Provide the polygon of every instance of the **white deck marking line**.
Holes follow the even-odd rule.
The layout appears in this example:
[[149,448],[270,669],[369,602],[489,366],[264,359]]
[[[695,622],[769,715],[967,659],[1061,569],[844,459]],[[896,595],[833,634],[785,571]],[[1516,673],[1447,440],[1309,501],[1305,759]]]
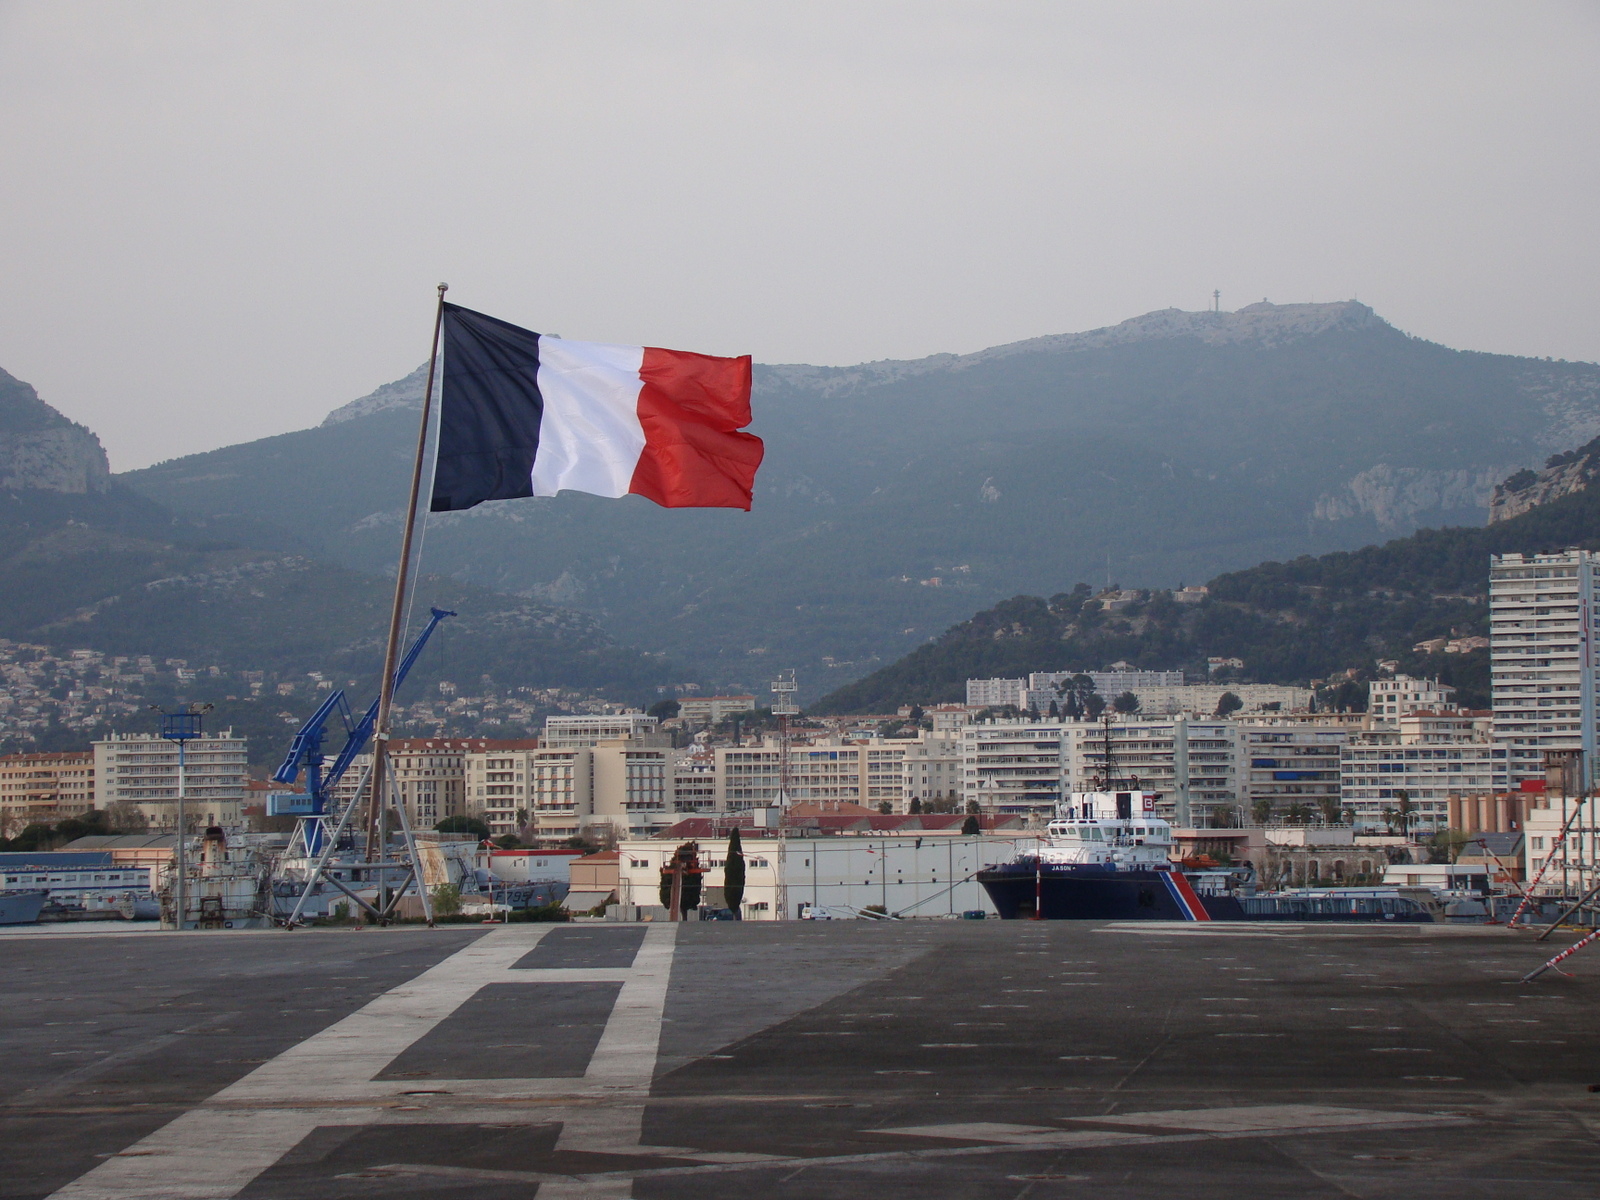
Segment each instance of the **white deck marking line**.
[[[650,925],[585,1073],[583,1082],[616,1098],[617,1102],[565,1110],[556,1150],[632,1154],[696,1153],[683,1148],[641,1147],[643,1115],[657,1064],[662,1024],[678,928],[676,924]],[[540,1185],[541,1200],[621,1200],[632,1195],[632,1176],[614,1176],[601,1181],[551,1181]]]
[[[353,1079],[371,1080],[392,1059],[432,1029],[477,991],[479,972],[504,973],[549,931],[506,927],[490,933],[247,1074],[206,1101],[54,1193],[51,1200],[213,1200],[233,1196],[317,1127],[323,1114],[295,1108],[292,1099]],[[250,1108],[230,1107],[240,1102],[252,1103]]]
[[[1040,1130],[1025,1136],[1014,1134],[1000,1144],[896,1150],[813,1157],[788,1157],[741,1163],[708,1163],[571,1176],[529,1171],[509,1171],[399,1163],[372,1168],[387,1173],[496,1182],[525,1182],[566,1189],[558,1192],[541,1191],[541,1195],[586,1196],[627,1195],[601,1190],[611,1182],[802,1167],[846,1167],[896,1161],[908,1162],[1037,1151],[1059,1153],[1066,1150],[1240,1140],[1267,1137],[1342,1133],[1361,1127],[1348,1121],[1305,1125],[1271,1124],[1265,1114],[1257,1127],[1168,1134],[1155,1134],[1086,1130],[1045,1130],[1041,1127],[988,1125],[990,1129]],[[1402,1112],[1371,1112],[1364,1125],[1396,1130],[1473,1124],[1469,1118]],[[935,1129],[953,1130],[963,1125],[921,1127],[931,1132],[915,1133],[911,1130],[870,1130],[874,1133],[899,1132],[915,1136],[960,1137],[965,1135],[931,1133]],[[1155,1114],[1128,1114],[1129,1118],[1174,1117],[1174,1112]],[[1332,1110],[1352,1114],[1361,1110]]]

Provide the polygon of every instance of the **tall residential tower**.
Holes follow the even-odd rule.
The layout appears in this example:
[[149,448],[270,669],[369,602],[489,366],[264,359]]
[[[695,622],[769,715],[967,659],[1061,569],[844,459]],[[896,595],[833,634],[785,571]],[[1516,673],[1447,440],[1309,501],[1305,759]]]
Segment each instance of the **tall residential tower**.
[[1490,592],[1492,690],[1495,737],[1507,746],[1510,782],[1543,777],[1546,750],[1581,750],[1592,776],[1596,741],[1595,656],[1591,635],[1600,555],[1583,549],[1544,554],[1506,554],[1491,557]]

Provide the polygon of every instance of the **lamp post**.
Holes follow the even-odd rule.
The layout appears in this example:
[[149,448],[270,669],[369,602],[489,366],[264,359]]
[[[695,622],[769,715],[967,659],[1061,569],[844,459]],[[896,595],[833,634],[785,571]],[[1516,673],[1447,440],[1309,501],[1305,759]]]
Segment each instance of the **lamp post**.
[[190,705],[182,713],[160,713],[160,737],[177,743],[178,749],[176,882],[174,888],[174,904],[175,928],[181,931],[184,927],[187,897],[186,880],[186,742],[202,736],[202,715],[212,707],[208,704],[203,706]]

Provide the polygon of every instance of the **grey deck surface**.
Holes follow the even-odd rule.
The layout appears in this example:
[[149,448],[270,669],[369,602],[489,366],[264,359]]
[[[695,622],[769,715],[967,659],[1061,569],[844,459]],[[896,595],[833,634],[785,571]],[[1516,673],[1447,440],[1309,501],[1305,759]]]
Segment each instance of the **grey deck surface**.
[[[689,923],[679,928],[660,1028],[659,1057],[633,1152],[563,1145],[563,1124],[603,1092],[576,1101],[503,1101],[503,1115],[433,1121],[428,1080],[581,1080],[644,938],[638,926],[562,926],[506,963],[530,982],[489,981],[393,1058],[380,1077],[417,1094],[382,1120],[317,1126],[235,1194],[255,1199],[400,1197],[893,1198],[1207,1197],[1378,1198],[1600,1196],[1600,1043],[1600,949],[1585,952],[1531,986],[1512,982],[1559,947],[1501,930],[1351,927],[1266,928],[933,922]],[[462,950],[482,933],[461,929],[0,939],[6,1002],[0,1012],[0,1198],[45,1197],[127,1150],[298,1043]]]

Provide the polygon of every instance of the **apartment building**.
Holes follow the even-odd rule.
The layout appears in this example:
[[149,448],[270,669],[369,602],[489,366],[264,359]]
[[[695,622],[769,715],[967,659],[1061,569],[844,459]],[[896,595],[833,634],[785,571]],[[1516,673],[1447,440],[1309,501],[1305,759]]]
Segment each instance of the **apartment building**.
[[1396,726],[1351,734],[1339,761],[1341,806],[1352,813],[1356,827],[1374,829],[1388,826],[1384,813],[1397,810],[1400,791],[1405,791],[1412,805],[1411,829],[1428,832],[1448,827],[1451,797],[1469,793],[1488,795],[1509,791],[1509,748],[1495,739],[1491,716],[1481,713],[1415,711],[1393,718]]
[[29,823],[52,823],[88,812],[96,803],[93,751],[71,752],[42,752],[0,756],[0,836],[12,837]]
[[962,799],[976,802],[985,813],[1021,816],[1036,825],[1048,821],[1069,785],[1070,739],[1075,727],[1058,721],[1031,722],[1018,720],[986,722],[964,728],[961,735]]
[[716,724],[731,715],[753,711],[757,705],[753,695],[731,696],[686,696],[679,699],[678,719],[688,725],[696,727]]
[[1373,728],[1398,729],[1398,718],[1416,712],[1444,713],[1458,711],[1454,698],[1456,689],[1435,679],[1423,679],[1396,673],[1393,677],[1370,681],[1368,710]]
[[592,747],[603,741],[637,738],[654,732],[658,723],[656,718],[637,711],[614,714],[553,715],[546,718],[541,744],[546,747],[559,749]]
[[[1111,698],[1128,691],[1138,694],[1146,690],[1163,690],[1185,686],[1183,671],[1149,671],[1130,668],[1122,663],[1104,671],[1083,672],[1092,682],[1095,691],[1104,697]],[[1060,699],[1060,685],[1076,676],[1079,671],[1033,672],[1027,678],[1024,706],[1036,707],[1042,712],[1047,710],[1051,701]]]
[[430,829],[448,817],[478,814],[469,809],[466,787],[466,759],[469,754],[486,750],[492,743],[486,739],[422,738],[395,738],[389,742],[389,768],[412,830]]
[[[679,759],[685,756],[667,745],[664,738],[649,734],[645,737],[605,739],[592,746],[541,747],[528,752],[528,780],[532,814],[541,841],[561,840],[577,836],[601,837],[608,840],[621,837],[649,837],[676,821],[675,801]],[[696,803],[704,802],[708,771],[702,771],[696,781]],[[714,807],[714,783],[709,786]]]
[[1351,735],[1346,727],[1318,727],[1300,722],[1282,724],[1240,724],[1238,734],[1241,758],[1245,760],[1241,802],[1249,820],[1258,824],[1281,818],[1291,807],[1302,806],[1321,818],[1331,809],[1335,814],[1341,810],[1341,755]]
[[649,744],[656,739],[617,739],[602,742],[590,750],[593,776],[592,794],[594,822],[608,824],[619,837],[648,837],[676,822],[673,810],[674,751],[670,746]]
[[543,745],[528,755],[529,791],[535,824],[541,840],[561,840],[582,835],[584,820],[592,815],[592,747],[568,747],[556,749]]
[[691,815],[716,811],[718,806],[718,781],[714,756],[680,753],[674,756],[672,767],[672,802],[674,812],[681,815]]
[[[179,782],[179,746],[154,734],[113,734],[92,744],[96,804],[103,809],[114,804],[131,804],[146,818],[152,832],[176,831]],[[248,740],[227,730],[187,742],[185,753],[184,790],[187,823],[193,828],[215,825],[234,828],[240,824],[248,762]]]
[[[1191,826],[1235,822],[1245,793],[1238,725],[1228,720],[1179,720],[1160,717],[1114,721],[1110,726],[1110,775],[1120,779],[1136,778],[1141,789],[1158,793],[1157,814],[1170,821],[1177,817],[1179,786],[1187,775]],[[1105,725],[1083,722],[1070,726],[1068,791],[1090,791],[1107,773],[1107,733]]]
[[966,702],[968,706],[981,707],[999,707],[1008,705],[1026,709],[1028,684],[1026,679],[993,678],[989,679],[967,679],[966,684]]
[[1581,750],[1592,779],[1596,738],[1595,651],[1588,638],[1594,623],[1595,575],[1600,569],[1600,554],[1577,549],[1547,554],[1508,554],[1491,556],[1489,598],[1491,664],[1495,736],[1505,743],[1511,781],[1542,778],[1546,750]]
[[[961,787],[959,740],[954,735],[923,731],[914,739],[842,738],[790,745],[786,803],[845,801],[875,808],[887,804],[893,813],[907,813],[911,800],[957,802]],[[714,773],[720,788],[718,807],[727,812],[779,804],[782,790],[781,751],[776,739],[767,738],[760,746],[718,747],[714,752]]]
[[541,745],[539,739],[504,739],[486,743],[485,748],[469,750],[464,756],[465,809],[471,814],[478,816],[488,825],[492,836],[516,835],[533,820],[532,785],[535,753]]

